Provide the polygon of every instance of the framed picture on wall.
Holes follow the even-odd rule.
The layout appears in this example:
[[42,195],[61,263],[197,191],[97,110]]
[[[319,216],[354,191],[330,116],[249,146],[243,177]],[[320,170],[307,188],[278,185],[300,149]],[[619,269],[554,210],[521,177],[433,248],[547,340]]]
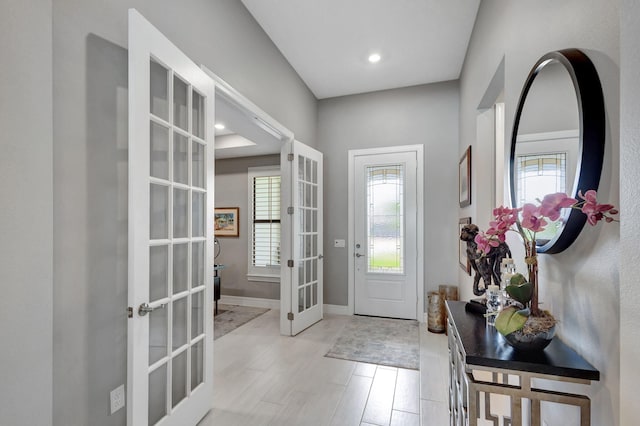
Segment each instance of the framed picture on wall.
[[460,207],[464,207],[471,204],[471,146],[469,146],[460,160],[459,165],[459,203]]
[[471,217],[463,217],[465,218],[460,218],[459,223],[458,233],[459,249],[459,266],[469,275],[471,275],[471,267],[466,251],[467,246],[465,241],[460,240],[459,237],[461,233],[462,229],[465,225],[471,224]]
[[214,217],[214,233],[216,237],[239,237],[239,207],[223,207],[221,208],[215,208]]

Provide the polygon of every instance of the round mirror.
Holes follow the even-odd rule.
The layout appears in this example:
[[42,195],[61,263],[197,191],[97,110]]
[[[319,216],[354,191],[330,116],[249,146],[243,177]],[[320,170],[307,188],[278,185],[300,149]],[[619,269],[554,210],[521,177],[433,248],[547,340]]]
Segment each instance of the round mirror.
[[[546,54],[533,67],[522,90],[515,118],[511,144],[510,169],[511,202],[513,207],[521,207],[526,203],[534,203],[548,193],[563,192],[575,198],[578,192],[598,188],[604,155],[605,127],[604,105],[601,86],[595,67],[584,53],[576,49],[567,49]],[[537,252],[558,253],[570,246],[580,233],[586,221],[586,216],[576,209],[565,209],[562,216],[537,235]]]

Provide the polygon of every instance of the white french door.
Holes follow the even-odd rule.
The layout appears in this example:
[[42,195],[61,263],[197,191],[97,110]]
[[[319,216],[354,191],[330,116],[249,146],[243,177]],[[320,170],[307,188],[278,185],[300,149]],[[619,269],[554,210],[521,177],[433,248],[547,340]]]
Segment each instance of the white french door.
[[421,168],[422,150],[411,147],[405,152],[399,146],[397,150],[385,149],[351,151],[351,171],[353,214],[353,236],[351,241],[353,253],[352,265],[354,289],[354,313],[359,314],[395,318],[418,319],[421,286],[421,264],[419,246],[422,240],[420,236],[422,225],[422,208],[418,200],[418,184],[422,178]]
[[289,231],[284,233],[282,245],[283,255],[281,278],[281,333],[287,335],[295,335],[323,318],[323,194],[323,158],[321,153],[297,141],[286,143],[282,150],[281,162],[282,176],[282,217],[286,218],[283,228]]
[[131,426],[162,425],[194,425],[211,409],[213,390],[213,214],[214,162],[213,146],[214,82],[207,75],[136,11],[131,9],[129,13],[129,301],[127,424]]

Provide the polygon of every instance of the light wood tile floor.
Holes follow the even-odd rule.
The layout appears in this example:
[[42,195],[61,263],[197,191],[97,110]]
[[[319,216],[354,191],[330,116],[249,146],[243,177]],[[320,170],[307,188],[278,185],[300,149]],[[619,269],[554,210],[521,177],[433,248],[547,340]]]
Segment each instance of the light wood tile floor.
[[388,367],[323,357],[350,317],[326,314],[325,319],[294,338],[281,336],[279,332],[279,311],[272,310],[217,340],[214,345],[214,408],[198,426],[246,426],[263,425],[284,426],[323,425],[448,426],[448,369],[446,336],[428,333],[425,326],[421,325],[420,371]]

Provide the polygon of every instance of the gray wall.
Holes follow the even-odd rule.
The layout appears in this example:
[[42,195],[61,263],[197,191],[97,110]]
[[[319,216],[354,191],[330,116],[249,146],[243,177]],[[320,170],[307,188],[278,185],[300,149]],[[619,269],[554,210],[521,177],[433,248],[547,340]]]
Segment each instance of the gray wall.
[[637,78],[640,67],[640,51],[637,46],[640,35],[640,4],[635,0],[622,0],[621,5],[621,36],[620,59],[621,69],[620,92],[621,96],[620,151],[620,198],[622,217],[620,236],[621,245],[620,276],[620,425],[636,424],[640,416],[640,408],[637,397],[640,392],[640,366],[638,362],[640,358],[640,309],[640,293],[638,289],[638,278],[640,274],[640,251],[638,250],[637,219],[640,215],[640,168],[637,163],[640,156],[640,85]]
[[[538,58],[549,51],[570,47],[577,47],[585,50],[595,64],[602,81],[607,119],[607,135],[604,168],[599,193],[602,199],[619,205],[619,27],[618,2],[607,0],[583,0],[520,2],[505,0],[483,0],[461,76],[460,152],[475,138],[477,107],[500,61],[505,58],[505,98],[507,139],[510,139],[514,114],[521,88],[530,69]],[[620,233],[618,224],[602,224],[595,228],[587,227],[573,245],[562,254],[540,256],[541,299],[545,309],[550,309],[559,320],[558,335],[601,371],[601,380],[588,388],[592,403],[592,424],[619,425],[620,372],[619,363],[619,279]],[[489,195],[492,182],[491,175],[474,173],[474,204],[460,211],[459,215],[485,219],[475,222],[486,229],[490,211],[477,211],[478,201]],[[492,163],[490,147],[478,146],[474,143],[475,161]],[[549,424],[558,424],[557,418],[572,425],[574,413],[554,412]],[[465,298],[472,297],[470,278],[461,273],[460,280]],[[511,238],[510,243],[515,259],[522,259],[521,243]],[[518,269],[525,269],[522,261]],[[543,419],[551,413],[545,411]]]
[[51,0],[24,2],[20,0],[3,0],[0,4],[0,143],[2,150],[0,157],[0,263],[2,295],[0,299],[0,396],[0,425],[52,425],[52,343],[53,277],[52,254],[53,237],[52,224],[52,91]]
[[436,289],[439,284],[456,283],[457,247],[457,218],[450,213],[457,208],[458,114],[458,82],[448,82],[328,99],[319,100],[318,127],[318,148],[324,155],[324,303],[338,305],[348,305],[348,256],[352,253],[350,248],[333,248],[333,239],[348,239],[347,219],[348,204],[346,183],[348,179],[348,150],[401,145],[423,144],[425,152],[425,176],[424,189],[425,211],[425,245],[424,249],[425,269],[425,291]]
[[125,409],[109,417],[109,391],[126,382],[127,307],[127,86],[127,9],[134,6],[162,32],[197,63],[204,64],[309,144],[314,142],[317,101],[238,0],[141,1],[56,0],[53,4],[53,102],[54,236],[54,271],[53,424],[68,426],[125,424]]
[[215,193],[215,205],[221,207],[240,207],[240,220],[239,237],[218,237],[221,244],[221,252],[215,263],[225,264],[225,269],[220,272],[221,280],[221,295],[262,298],[279,300],[280,294],[280,283],[247,281],[248,255],[248,189],[248,167],[275,166],[280,166],[280,155],[263,156],[216,160]]

